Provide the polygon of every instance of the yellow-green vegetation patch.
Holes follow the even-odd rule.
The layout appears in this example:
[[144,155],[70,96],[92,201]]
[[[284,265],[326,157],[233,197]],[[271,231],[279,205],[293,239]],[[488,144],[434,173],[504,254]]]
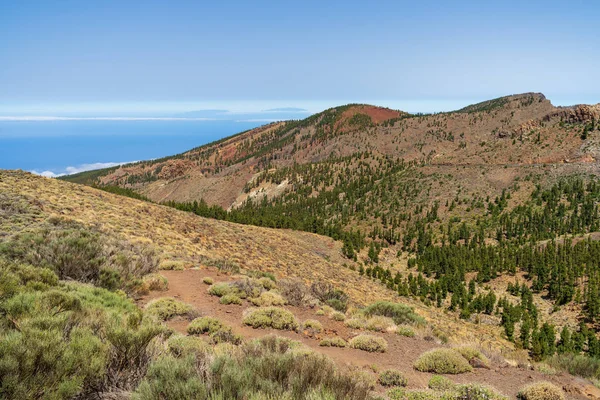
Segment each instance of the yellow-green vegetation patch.
[[455,386],[455,388],[448,393],[451,393],[451,397],[458,400],[462,399],[481,400],[508,400],[508,398],[493,388],[485,385],[474,383],[469,383]]
[[264,289],[269,290],[275,289],[277,288],[277,284],[276,283],[273,279],[267,277],[263,277],[258,280],[261,285],[262,285]]
[[539,381],[525,386],[519,390],[518,394],[518,398],[522,400],[564,400],[565,397],[562,389],[551,383],[546,381]]
[[214,279],[210,277],[204,277],[202,280],[203,283],[207,285],[213,285],[214,283]]
[[360,316],[354,316],[354,317],[346,319],[343,323],[350,328],[355,329],[364,329],[366,325],[366,319]]
[[346,318],[344,313],[337,311],[335,311],[328,316],[333,320],[341,322],[345,320],[345,318]]
[[389,387],[394,386],[402,386],[402,387],[406,386],[408,382],[406,378],[400,371],[393,369],[389,369],[380,373],[378,378],[378,382],[383,386]]
[[163,270],[171,270],[180,271],[185,269],[185,264],[183,261],[169,260],[163,260],[158,264],[158,269]]
[[237,292],[231,286],[231,285],[227,283],[221,282],[222,283],[217,283],[210,286],[208,290],[209,294],[214,296],[221,297],[227,294]]
[[369,317],[377,315],[391,318],[396,325],[407,324],[414,324],[421,325],[425,324],[424,318],[415,313],[414,308],[404,304],[385,301],[379,301],[368,306],[363,309],[363,312],[365,316]]
[[168,348],[171,354],[176,357],[180,357],[185,356],[191,354],[200,354],[210,352],[211,348],[207,342],[201,338],[196,336],[174,335],[169,338],[167,344]]
[[151,273],[153,274],[146,275],[142,280],[144,284],[148,290],[163,291],[168,290],[168,282],[167,278],[155,273]]
[[274,307],[265,307],[263,308],[250,309],[246,310],[245,315],[243,319],[243,323],[254,328],[270,328],[282,330],[296,330],[299,324],[293,314],[289,311],[282,308]]
[[241,305],[242,303],[242,299],[237,295],[232,293],[228,293],[220,298],[219,303],[226,305],[234,304],[237,305]]
[[489,367],[490,363],[489,359],[479,350],[474,347],[470,346],[461,346],[453,348],[460,353],[467,361],[478,360],[482,362],[486,367]]
[[279,293],[272,291],[262,292],[257,298],[250,298],[249,301],[256,306],[262,307],[273,306],[282,306],[286,304],[285,300]]
[[334,337],[328,337],[324,338],[320,341],[319,345],[325,347],[338,347],[342,348],[347,347],[347,343],[343,338],[336,336]]
[[396,325],[392,318],[381,316],[373,316],[367,320],[365,325],[366,329],[373,331],[381,332],[392,331],[396,329]]
[[396,332],[398,335],[408,337],[415,337],[416,333],[415,335],[415,330],[408,326],[402,326],[402,325],[397,327]]
[[352,338],[349,342],[350,347],[352,348],[370,352],[380,352],[382,353],[386,351],[388,346],[387,342],[384,338],[377,336],[367,334],[363,334]]
[[454,389],[455,385],[451,380],[446,377],[439,375],[435,375],[430,378],[428,383],[428,387],[433,390],[438,391],[445,391],[449,390]]
[[232,328],[216,318],[210,317],[200,317],[195,319],[188,325],[187,332],[191,335],[202,335],[206,334],[210,336],[212,342],[215,343],[228,342],[233,344],[237,344],[241,343],[242,339],[239,335],[234,334]]
[[311,319],[307,319],[309,320],[305,320],[302,324],[302,329],[318,333],[322,332],[323,328],[322,324],[317,320]]
[[150,301],[145,308],[147,314],[155,317],[162,321],[166,321],[176,316],[188,316],[192,311],[192,307],[189,305],[173,298],[169,297],[165,297]]
[[386,394],[390,400],[404,400],[406,395],[406,390],[401,387],[396,387],[389,389],[386,393]]
[[425,372],[431,372],[445,374],[458,374],[472,371],[472,367],[464,357],[457,350],[446,348],[439,348],[430,350],[424,353],[415,361],[414,366],[418,371]]

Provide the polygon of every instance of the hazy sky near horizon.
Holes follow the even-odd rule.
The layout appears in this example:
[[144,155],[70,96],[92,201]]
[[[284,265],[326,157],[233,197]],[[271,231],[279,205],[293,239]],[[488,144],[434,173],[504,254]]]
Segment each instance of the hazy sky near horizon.
[[542,92],[556,104],[600,103],[600,81],[597,74],[600,58],[600,4],[597,0],[577,1],[398,1],[233,1],[211,2],[201,1],[43,0],[0,0],[0,115],[127,114],[158,114],[217,108],[246,112],[278,107],[302,107],[314,112],[332,105],[351,102],[371,102],[412,111],[441,111],[502,95],[532,91]]

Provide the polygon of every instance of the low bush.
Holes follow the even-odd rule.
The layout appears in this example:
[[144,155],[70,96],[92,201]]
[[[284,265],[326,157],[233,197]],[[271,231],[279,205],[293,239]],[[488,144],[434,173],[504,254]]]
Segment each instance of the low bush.
[[445,374],[458,374],[472,371],[472,367],[464,357],[460,353],[453,349],[443,348],[439,348],[430,350],[424,353],[415,361],[414,366],[418,371],[425,372],[429,372]]
[[164,277],[158,274],[149,274],[144,277],[143,280],[144,285],[150,290],[161,291],[168,290],[168,280]]
[[380,316],[375,316],[368,319],[365,326],[368,330],[380,332],[384,332],[396,329],[396,325],[392,319],[388,317]]
[[455,384],[451,380],[446,377],[438,375],[433,375],[430,379],[428,383],[428,387],[433,390],[438,391],[447,391],[455,388]]
[[319,345],[325,347],[338,347],[342,348],[347,346],[348,345],[346,341],[340,337],[335,336],[337,337],[329,337],[325,338],[320,341]]
[[490,363],[489,359],[477,349],[471,346],[461,346],[459,347],[453,348],[457,351],[469,362],[476,359],[482,362],[485,366],[489,367]]
[[244,278],[244,279],[236,281],[230,283],[230,285],[236,292],[241,298],[255,298],[259,297],[264,290],[263,286],[259,280],[251,278]]
[[301,281],[295,280],[281,280],[278,284],[279,290],[281,294],[287,302],[289,304],[295,306],[306,306],[310,305],[312,299],[314,299],[310,293],[309,289]]
[[167,343],[168,349],[173,356],[178,357],[183,357],[192,354],[196,355],[205,354],[211,351],[211,348],[207,342],[200,338],[195,336],[173,335],[168,339]]
[[208,391],[197,372],[195,366],[194,358],[191,356],[183,358],[177,358],[170,356],[162,356],[151,364],[145,377],[132,396],[132,400],[147,400],[180,399],[203,400],[208,397]]
[[342,312],[347,311],[348,295],[341,290],[335,288],[332,284],[325,282],[316,282],[311,285],[311,291],[314,296],[323,303],[333,308],[337,311]]
[[229,293],[220,298],[219,302],[220,304],[229,305],[231,304],[240,305],[242,304],[242,301],[237,294]]
[[344,324],[350,328],[355,329],[365,329],[367,320],[360,316],[355,316],[344,321]]
[[278,292],[271,291],[261,293],[259,297],[255,298],[250,298],[249,301],[256,306],[262,307],[273,306],[281,306],[286,304],[285,300]]
[[405,326],[398,326],[396,332],[399,335],[407,337],[415,337],[415,332],[411,327]]
[[463,399],[476,400],[508,400],[507,397],[499,393],[494,389],[490,387],[484,385],[473,383],[468,384],[458,385],[453,389],[452,398],[459,400]]
[[387,349],[387,341],[383,338],[378,336],[363,334],[364,335],[359,335],[351,339],[349,342],[350,347],[370,352],[385,352]]
[[185,263],[181,261],[169,260],[163,260],[159,263],[158,268],[160,270],[166,270],[181,271],[185,269]]
[[581,355],[577,355],[570,353],[564,353],[559,355],[555,355],[546,360],[549,365],[557,369],[567,371],[573,375],[580,376],[586,378],[595,378],[600,377],[600,359]]
[[213,278],[209,277],[204,277],[202,280],[203,283],[207,285],[213,285],[214,283],[214,282]]
[[259,279],[259,283],[263,286],[264,289],[269,290],[275,289],[278,287],[277,286],[276,282],[272,279],[268,277],[263,277]]
[[281,308],[275,307],[264,307],[266,308],[248,309],[243,319],[243,323],[254,328],[270,328],[282,330],[296,330],[298,327],[298,322],[291,312]]
[[387,391],[386,395],[387,395],[390,400],[404,400],[406,395],[406,390],[400,387],[394,387]]
[[317,320],[310,319],[305,321],[304,321],[302,325],[302,329],[305,330],[311,331],[315,333],[319,333],[322,332],[323,328],[322,324]]
[[408,382],[406,378],[400,371],[392,369],[383,371],[379,375],[378,382],[383,386],[389,387],[392,386],[406,386]]
[[522,400],[564,400],[564,393],[560,388],[549,382],[543,381],[539,381],[525,386],[519,390],[518,394],[518,398]]
[[193,335],[211,334],[223,329],[227,326],[217,318],[209,317],[199,317],[191,321],[187,328],[188,334]]
[[344,313],[337,311],[335,311],[329,315],[330,318],[336,321],[343,322],[345,319],[346,318]]
[[213,344],[228,342],[236,345],[242,343],[242,337],[234,333],[233,332],[232,328],[216,318],[210,317],[200,317],[195,319],[188,325],[187,332],[191,335],[201,335],[208,334]]
[[227,294],[234,293],[235,293],[235,291],[230,285],[230,284],[222,282],[223,283],[218,283],[214,284],[209,287],[208,292],[209,294],[214,296],[221,297]]
[[166,321],[176,316],[189,316],[192,311],[192,307],[191,306],[173,298],[166,297],[153,300],[148,303],[145,308],[147,314],[155,317],[162,321]]
[[399,303],[395,303],[384,301],[380,301],[370,305],[363,309],[363,313],[368,317],[377,315],[391,318],[396,325],[407,324],[424,324],[426,321],[422,317],[415,313],[412,307]]
[[430,390],[424,389],[414,390],[406,391],[405,394],[404,400],[450,400],[454,398],[450,396],[442,396],[438,393]]

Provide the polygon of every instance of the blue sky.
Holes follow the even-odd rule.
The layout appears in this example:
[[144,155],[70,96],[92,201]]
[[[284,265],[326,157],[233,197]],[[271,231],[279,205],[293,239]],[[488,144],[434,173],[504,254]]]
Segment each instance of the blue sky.
[[313,112],[340,103],[369,102],[410,111],[439,111],[502,95],[531,91],[541,91],[556,104],[600,102],[600,80],[597,73],[600,60],[600,1],[582,1],[360,1],[224,1],[220,2],[190,1],[0,0],[0,115],[165,115],[207,108],[247,112],[279,107],[301,107]]

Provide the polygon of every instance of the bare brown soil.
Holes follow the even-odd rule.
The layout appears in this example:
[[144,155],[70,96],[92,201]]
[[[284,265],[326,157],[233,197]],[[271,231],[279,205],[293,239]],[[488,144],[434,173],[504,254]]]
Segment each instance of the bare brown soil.
[[[392,333],[375,333],[386,339],[389,345],[386,353],[371,353],[349,348],[332,348],[319,346],[320,338],[327,336],[340,336],[346,340],[362,332],[347,327],[341,322],[334,321],[325,316],[318,316],[315,309],[286,306],[299,320],[316,319],[322,323],[325,333],[311,337],[307,332],[280,331],[269,329],[254,329],[241,323],[243,311],[252,304],[246,302],[242,305],[221,305],[218,298],[208,294],[207,290],[209,286],[203,283],[202,279],[207,276],[213,278],[215,282],[225,282],[235,280],[232,276],[221,274],[211,268],[180,271],[164,271],[160,273],[169,280],[169,290],[162,292],[153,292],[138,301],[142,305],[155,298],[162,297],[173,297],[192,305],[201,315],[215,317],[231,325],[237,333],[248,339],[274,334],[290,338],[301,342],[312,349],[330,357],[341,366],[360,368],[370,372],[393,368],[402,371],[408,379],[408,389],[427,388],[427,382],[433,374],[417,372],[412,366],[417,357],[425,351],[441,345],[418,338],[408,338]],[[513,367],[493,357],[491,369],[476,369],[470,373],[447,376],[453,381],[459,383],[477,382],[493,386],[503,393],[514,398],[522,385],[541,380],[548,380],[563,388],[572,399],[600,398],[598,390],[587,381],[562,373],[552,376],[547,376],[531,369]],[[189,320],[177,319],[169,322],[170,327],[185,334]],[[385,390],[380,386],[379,391]]]

